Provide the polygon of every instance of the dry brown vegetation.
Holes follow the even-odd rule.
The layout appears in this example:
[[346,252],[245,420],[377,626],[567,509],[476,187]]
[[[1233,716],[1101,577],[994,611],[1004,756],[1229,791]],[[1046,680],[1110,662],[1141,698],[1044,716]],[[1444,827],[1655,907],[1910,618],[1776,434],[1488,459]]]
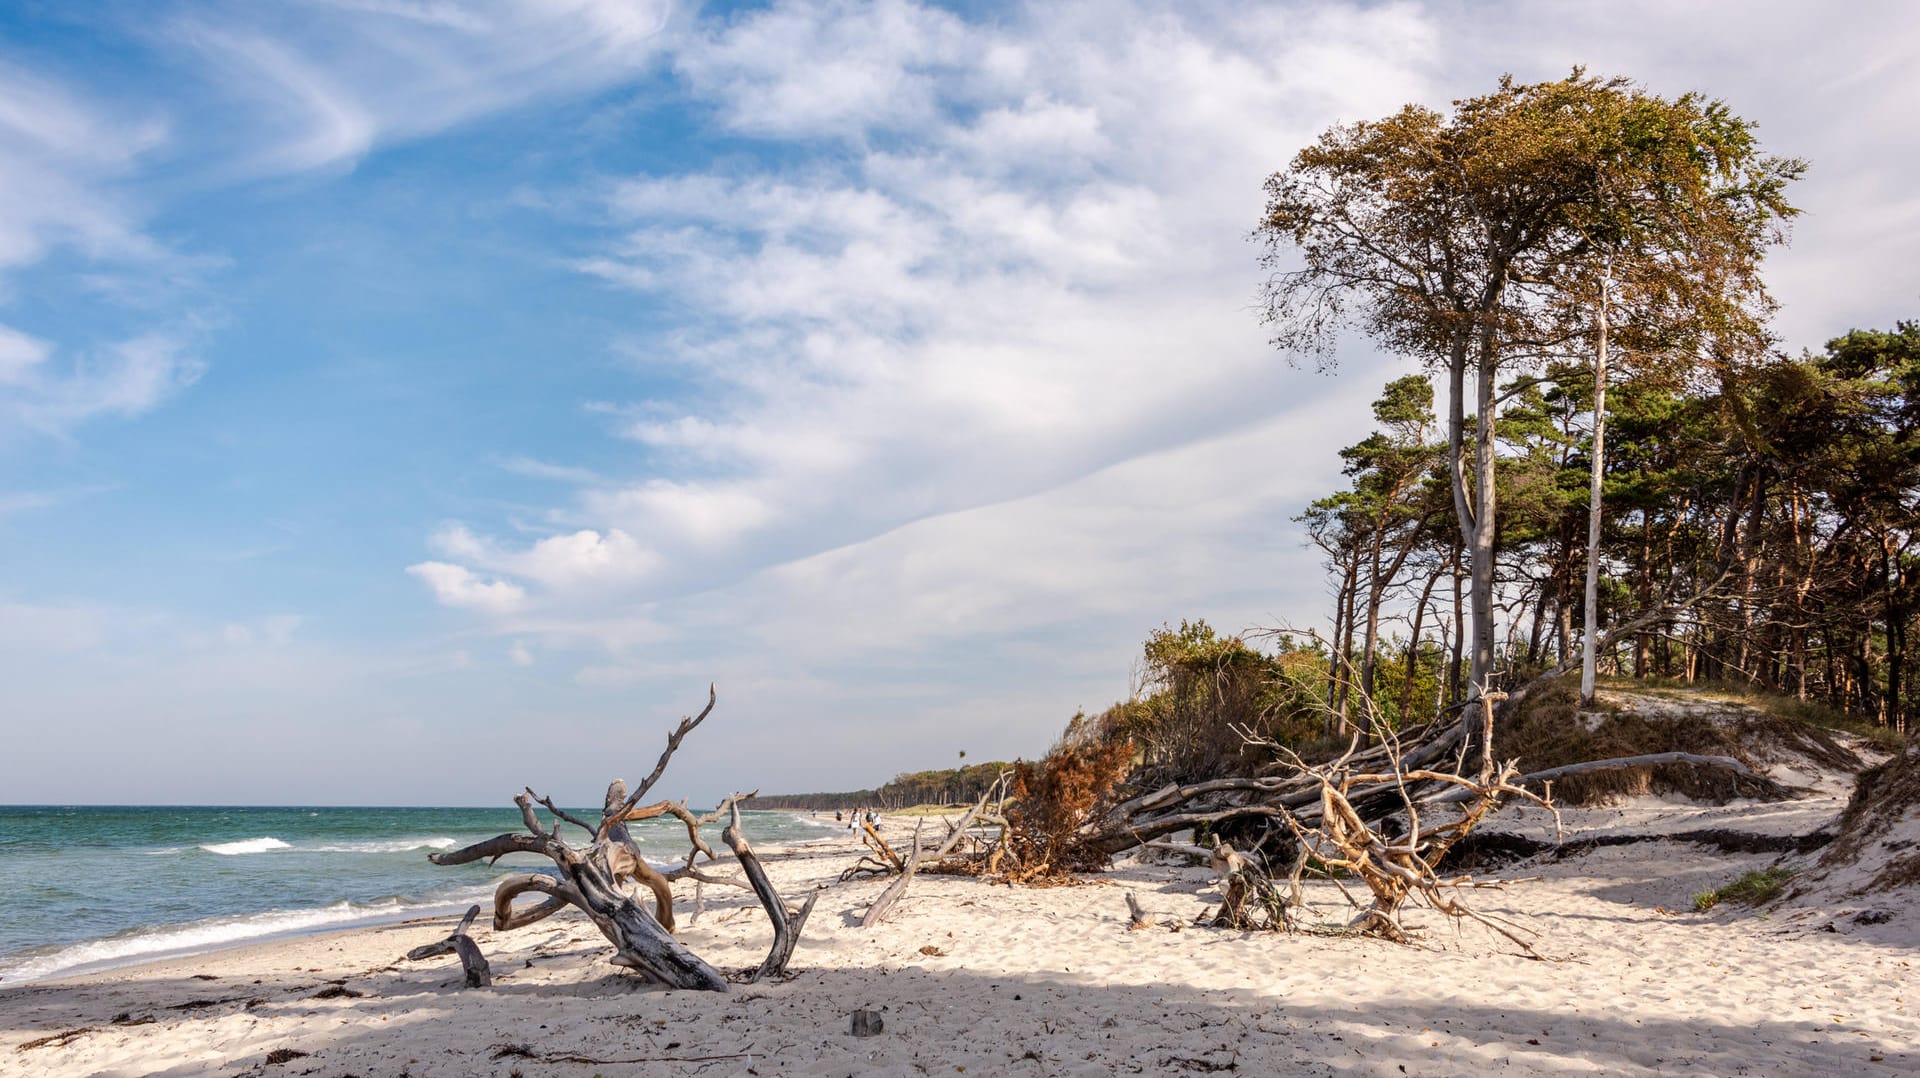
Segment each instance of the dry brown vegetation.
[[1079,872],[1100,871],[1108,866],[1109,855],[1079,838],[1082,826],[1108,804],[1133,766],[1134,747],[1127,741],[1062,739],[1041,761],[1016,764],[1011,788],[1015,801],[1008,807],[1004,859],[997,867],[1009,882],[1040,882]]

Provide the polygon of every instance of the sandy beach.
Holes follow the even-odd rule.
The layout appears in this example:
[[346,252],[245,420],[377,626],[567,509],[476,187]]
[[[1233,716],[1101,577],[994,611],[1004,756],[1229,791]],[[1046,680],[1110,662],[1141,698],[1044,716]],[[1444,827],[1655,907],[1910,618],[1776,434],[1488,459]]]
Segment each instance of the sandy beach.
[[[1524,882],[1476,892],[1474,906],[1535,931],[1543,962],[1479,927],[1455,928],[1429,912],[1423,947],[1325,935],[1232,933],[1189,924],[1217,895],[1206,868],[1130,861],[1082,886],[1018,889],[957,877],[921,876],[880,928],[856,927],[883,881],[836,882],[855,854],[839,843],[770,850],[769,871],[788,897],[823,891],[786,979],[715,994],[658,991],[606,963],[609,949],[585,918],[569,913],[515,932],[474,931],[498,979],[491,989],[466,990],[453,959],[403,960],[408,949],[446,935],[451,919],[317,935],[0,990],[0,1073],[28,1075],[197,1075],[793,1074],[842,1075],[1203,1073],[1282,1074],[1900,1074],[1920,1070],[1920,917],[1911,890],[1860,904],[1690,913],[1692,895],[1777,860],[1778,854],[1726,854],[1693,842],[1657,840],[1511,864],[1490,875]],[[1840,811],[1838,787],[1785,805],[1705,807],[1651,798],[1566,814],[1571,839],[1630,830],[1667,835],[1736,823],[1752,833],[1802,833]],[[724,971],[757,965],[771,933],[747,892],[709,886],[700,912],[681,884],[682,939]],[[1330,883],[1309,883],[1306,923],[1332,927],[1345,919],[1345,903]],[[885,1031],[857,1039],[848,1028],[855,1007],[880,1011]],[[1156,926],[1128,932],[1124,892],[1133,890]],[[1539,833],[1542,813],[1500,816],[1504,830]]]

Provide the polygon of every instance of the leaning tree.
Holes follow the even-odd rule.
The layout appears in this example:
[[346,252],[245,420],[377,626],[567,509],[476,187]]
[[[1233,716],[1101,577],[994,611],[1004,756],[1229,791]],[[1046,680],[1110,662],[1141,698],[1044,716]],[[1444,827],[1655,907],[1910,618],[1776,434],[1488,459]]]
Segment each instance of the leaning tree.
[[[531,925],[571,906],[585,914],[615,947],[611,963],[632,969],[650,980],[675,988],[726,991],[728,979],[674,937],[671,881],[688,878],[752,888],[768,915],[776,935],[766,960],[746,976],[750,982],[784,970],[818,893],[791,910],[773,887],[742,829],[738,805],[753,794],[735,794],[713,812],[697,816],[682,802],[667,800],[644,806],[640,803],[661,777],[682,740],[711,713],[717,696],[712,687],[705,709],[679,723],[650,774],[630,792],[620,778],[609,785],[599,821],[583,820],[528,788],[513,798],[521,813],[526,831],[505,833],[458,850],[428,855],[435,865],[459,865],[523,852],[547,857],[559,873],[528,873],[503,879],[494,893],[493,929],[504,931]],[[691,847],[682,865],[663,873],[644,860],[627,824],[669,814],[685,823]],[[736,854],[746,881],[704,873],[698,862],[717,860],[714,851],[700,836],[701,825],[728,819],[721,839]],[[578,827],[586,837],[577,845],[561,837],[562,824]],[[643,887],[655,900],[651,913],[637,901]],[[517,898],[536,894],[544,897],[532,904],[515,906]],[[552,818],[543,822],[534,805],[545,806]]]

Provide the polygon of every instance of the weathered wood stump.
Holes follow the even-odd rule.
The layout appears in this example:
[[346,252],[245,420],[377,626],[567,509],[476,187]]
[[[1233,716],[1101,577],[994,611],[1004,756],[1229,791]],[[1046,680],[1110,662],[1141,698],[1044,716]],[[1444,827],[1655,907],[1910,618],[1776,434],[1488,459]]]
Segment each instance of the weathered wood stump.
[[477,945],[467,933],[482,908],[477,904],[469,909],[452,934],[446,939],[415,948],[406,955],[407,959],[416,961],[451,953],[458,956],[462,965],[467,986],[475,988],[492,986],[493,981],[489,963]]

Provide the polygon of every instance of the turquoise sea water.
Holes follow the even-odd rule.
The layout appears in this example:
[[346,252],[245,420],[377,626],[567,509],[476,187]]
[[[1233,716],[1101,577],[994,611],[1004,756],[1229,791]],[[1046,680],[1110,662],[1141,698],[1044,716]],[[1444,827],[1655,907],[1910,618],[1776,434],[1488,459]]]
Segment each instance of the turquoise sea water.
[[[0,985],[240,943],[269,936],[424,916],[485,901],[499,877],[548,865],[544,859],[517,855],[497,865],[434,866],[426,856],[521,827],[517,809],[35,806],[0,806],[0,894],[8,894],[7,915],[0,919]],[[745,812],[742,821],[750,839],[760,846],[824,839],[838,834],[832,823],[791,812]],[[669,819],[642,822],[633,829],[649,859],[665,863],[685,855],[685,826]],[[596,809],[574,814],[597,819]],[[718,826],[707,839],[718,846]]]

